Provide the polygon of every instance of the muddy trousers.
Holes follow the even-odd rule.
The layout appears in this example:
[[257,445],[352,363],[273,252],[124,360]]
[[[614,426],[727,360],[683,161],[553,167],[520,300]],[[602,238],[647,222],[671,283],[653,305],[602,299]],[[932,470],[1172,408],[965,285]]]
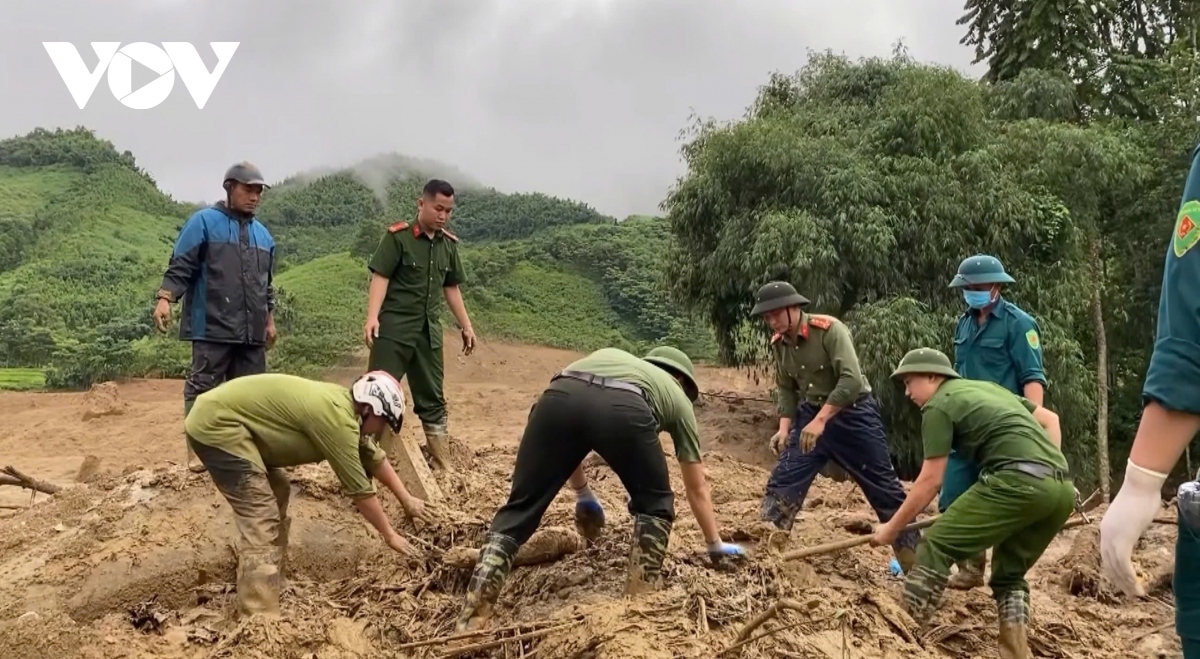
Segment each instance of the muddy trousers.
[[1073,512],[1075,503],[1073,483],[1064,473],[1055,472],[1040,478],[1020,471],[1004,469],[984,474],[927,530],[917,553],[917,564],[906,580],[904,597],[906,609],[918,624],[925,624],[931,619],[939,604],[949,576],[950,567],[957,561],[991,548],[993,552],[990,586],[997,604],[1000,626],[1001,658],[1028,658],[1027,629],[1029,614],[1029,586],[1025,577]]
[[[192,340],[192,358],[190,372],[184,383],[184,418],[188,415],[197,397],[224,382],[242,376],[266,372],[266,347],[261,345],[226,343],[198,340]],[[188,461],[190,467],[194,454],[191,445],[185,441],[188,447]]]
[[1173,580],[1176,630],[1181,640],[1184,659],[1200,659],[1200,481],[1190,481],[1179,485],[1176,501],[1178,516],[1178,532],[1175,556],[1175,568]]
[[[906,494],[891,462],[882,420],[876,399],[870,393],[844,409],[827,422],[824,432],[810,453],[802,453],[799,441],[799,433],[815,416],[819,408],[805,401],[798,407],[786,445],[768,481],[761,511],[762,518],[785,530],[790,530],[815,477],[830,460],[837,462],[858,485],[881,522],[888,522],[903,504]],[[920,535],[916,530],[902,533],[892,545],[906,570],[910,568]]]
[[533,406],[516,457],[509,500],[494,515],[489,534],[469,586],[466,605],[459,619],[459,630],[471,629],[487,616],[511,567],[512,558],[538,527],[546,511],[577,466],[592,450],[599,454],[620,479],[630,497],[627,509],[634,518],[634,541],[631,549],[626,592],[633,593],[657,587],[674,517],[674,499],[666,461],[658,436],[658,423],[647,400],[634,385],[597,378],[592,383],[566,376],[555,378]]
[[265,473],[243,458],[206,445],[189,438],[189,444],[207,470],[215,485],[232,509],[239,535],[237,579],[237,596],[239,612],[244,615],[257,614],[279,615],[279,591],[282,587],[291,520],[288,514],[291,485],[284,469],[270,468]]
[[412,410],[421,420],[430,452],[436,465],[449,470],[450,464],[447,414],[443,388],[444,370],[442,345],[432,346],[428,332],[417,332],[411,340],[401,342],[380,336],[374,340],[369,355],[368,370],[384,370],[399,381],[407,376],[412,398]]

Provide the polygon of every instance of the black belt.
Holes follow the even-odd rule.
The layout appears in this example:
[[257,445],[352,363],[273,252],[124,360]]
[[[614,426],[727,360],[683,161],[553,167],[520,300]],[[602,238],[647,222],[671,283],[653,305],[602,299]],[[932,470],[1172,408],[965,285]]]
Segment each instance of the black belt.
[[570,378],[599,386],[603,388],[609,388],[632,392],[640,396],[645,397],[645,393],[643,389],[637,385],[629,382],[617,379],[599,376],[591,373],[568,370],[564,370],[553,377],[551,381],[564,377]]
[[1069,478],[1069,474],[1063,470],[1040,463],[1029,461],[1017,461],[1003,464],[995,468],[994,471],[1004,471],[1008,470],[1021,472],[1039,479],[1044,479],[1051,476],[1057,480],[1063,480]]

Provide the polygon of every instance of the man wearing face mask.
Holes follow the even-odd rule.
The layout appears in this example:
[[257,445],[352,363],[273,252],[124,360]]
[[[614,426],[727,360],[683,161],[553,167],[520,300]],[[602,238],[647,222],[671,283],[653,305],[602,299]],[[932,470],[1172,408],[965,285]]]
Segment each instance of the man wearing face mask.
[[[1042,406],[1046,381],[1043,367],[1039,328],[1034,318],[1001,295],[1002,285],[1016,283],[996,257],[980,254],[962,260],[950,287],[961,289],[967,309],[959,319],[955,331],[954,370],[964,378],[994,382],[1015,394]],[[979,465],[952,450],[949,456],[939,502],[939,509],[942,513],[977,481],[980,472]],[[986,551],[957,563],[958,571],[947,585],[953,588],[966,590],[984,585]]]

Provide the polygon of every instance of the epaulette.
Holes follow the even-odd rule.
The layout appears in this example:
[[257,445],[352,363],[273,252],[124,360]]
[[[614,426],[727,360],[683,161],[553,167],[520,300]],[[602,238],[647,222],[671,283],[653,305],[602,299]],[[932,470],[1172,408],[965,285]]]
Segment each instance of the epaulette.
[[452,241],[456,243],[459,242],[459,238],[449,231],[443,228],[442,231],[443,234]]
[[406,229],[411,225],[405,221],[400,221],[389,226],[388,231],[391,233],[395,233]]
[[828,330],[832,325],[835,319],[833,317],[824,315],[809,315],[809,322],[814,326],[823,330]]

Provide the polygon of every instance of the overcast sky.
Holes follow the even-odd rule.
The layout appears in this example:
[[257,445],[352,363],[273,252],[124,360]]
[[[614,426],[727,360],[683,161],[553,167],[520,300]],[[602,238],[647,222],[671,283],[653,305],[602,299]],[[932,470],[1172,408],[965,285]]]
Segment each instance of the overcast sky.
[[[221,196],[220,177],[227,165],[244,158],[256,162],[272,182],[314,167],[347,165],[386,151],[443,161],[502,191],[539,191],[580,200],[614,216],[654,211],[683,169],[677,136],[691,113],[723,119],[740,117],[771,70],[791,72],[804,65],[807,50],[831,49],[849,56],[887,56],[901,37],[914,57],[978,75],[970,49],[960,45],[962,0],[347,0],[336,3],[319,0],[108,0],[101,2],[58,0],[5,0],[0,29],[0,136],[20,135],[36,127],[87,126],[134,155],[167,192],[181,200],[212,200]],[[103,76],[83,111],[76,105],[42,45],[43,41],[72,41],[90,70],[98,63],[89,41],[192,42],[210,71],[217,61],[208,41],[241,42],[202,111],[177,75],[171,95],[156,108],[135,111],[120,104]],[[157,77],[134,64],[133,90]]]

